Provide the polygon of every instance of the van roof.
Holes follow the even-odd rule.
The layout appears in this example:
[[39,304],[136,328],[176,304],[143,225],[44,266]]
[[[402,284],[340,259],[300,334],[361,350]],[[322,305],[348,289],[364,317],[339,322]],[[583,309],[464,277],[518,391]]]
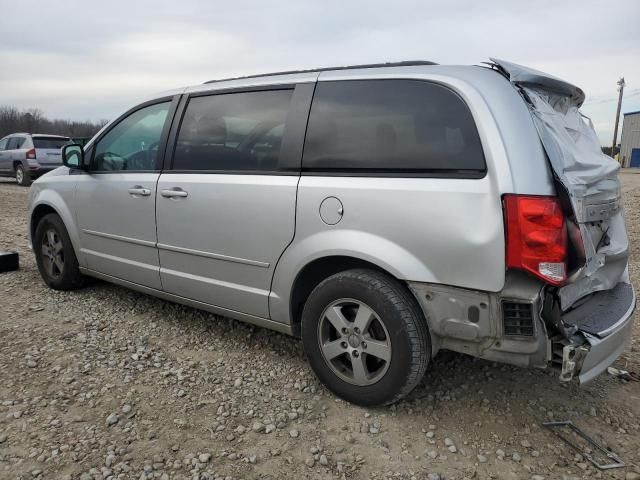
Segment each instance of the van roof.
[[235,80],[256,78],[272,76],[307,73],[311,73],[329,71],[374,68],[412,66],[439,65],[436,63],[431,61],[421,60],[412,60],[408,61],[390,62],[384,63],[364,64],[347,66],[327,67],[308,69],[285,71],[267,73],[244,76],[210,80],[203,83],[207,84],[231,80]]

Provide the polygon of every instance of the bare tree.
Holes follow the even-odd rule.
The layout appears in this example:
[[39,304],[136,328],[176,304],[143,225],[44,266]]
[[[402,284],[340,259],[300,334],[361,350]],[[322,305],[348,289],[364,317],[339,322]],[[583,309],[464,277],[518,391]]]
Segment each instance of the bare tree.
[[45,117],[43,112],[36,108],[25,110],[20,110],[14,106],[8,105],[0,105],[0,138],[12,133],[21,132],[55,134],[78,138],[79,137],[91,137],[108,122],[104,119],[97,122],[86,121],[82,122],[59,119],[49,119]]

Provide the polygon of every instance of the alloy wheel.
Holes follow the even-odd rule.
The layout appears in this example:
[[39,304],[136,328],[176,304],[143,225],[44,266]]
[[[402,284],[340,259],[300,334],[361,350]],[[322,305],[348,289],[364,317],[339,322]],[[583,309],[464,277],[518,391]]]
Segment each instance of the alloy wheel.
[[322,356],[327,364],[335,374],[348,383],[359,386],[371,385],[380,380],[385,374],[390,364],[392,351],[390,337],[384,322],[369,306],[362,302],[354,299],[341,299],[333,302],[325,309],[318,324],[318,339]]
[[43,265],[48,275],[53,278],[58,278],[63,275],[64,267],[64,253],[62,241],[56,230],[51,228],[46,231],[42,241],[41,249]]

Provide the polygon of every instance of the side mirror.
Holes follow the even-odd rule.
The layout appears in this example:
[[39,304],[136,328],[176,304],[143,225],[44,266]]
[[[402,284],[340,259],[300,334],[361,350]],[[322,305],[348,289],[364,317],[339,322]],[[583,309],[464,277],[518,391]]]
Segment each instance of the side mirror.
[[78,144],[71,144],[65,145],[62,149],[62,160],[63,164],[69,168],[74,169],[82,169],[84,164],[84,156],[83,147]]

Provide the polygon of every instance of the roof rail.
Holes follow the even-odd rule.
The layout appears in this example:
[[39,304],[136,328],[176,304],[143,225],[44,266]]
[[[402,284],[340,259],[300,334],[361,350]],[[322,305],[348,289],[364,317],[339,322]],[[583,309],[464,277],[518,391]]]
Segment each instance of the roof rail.
[[306,73],[341,70],[375,68],[406,66],[423,66],[428,65],[432,66],[438,64],[434,62],[421,60],[417,60],[413,61],[405,61],[356,65],[332,67],[325,67],[309,69],[284,71],[235,77],[211,80],[204,82],[206,84],[232,80],[246,79],[280,75]]

